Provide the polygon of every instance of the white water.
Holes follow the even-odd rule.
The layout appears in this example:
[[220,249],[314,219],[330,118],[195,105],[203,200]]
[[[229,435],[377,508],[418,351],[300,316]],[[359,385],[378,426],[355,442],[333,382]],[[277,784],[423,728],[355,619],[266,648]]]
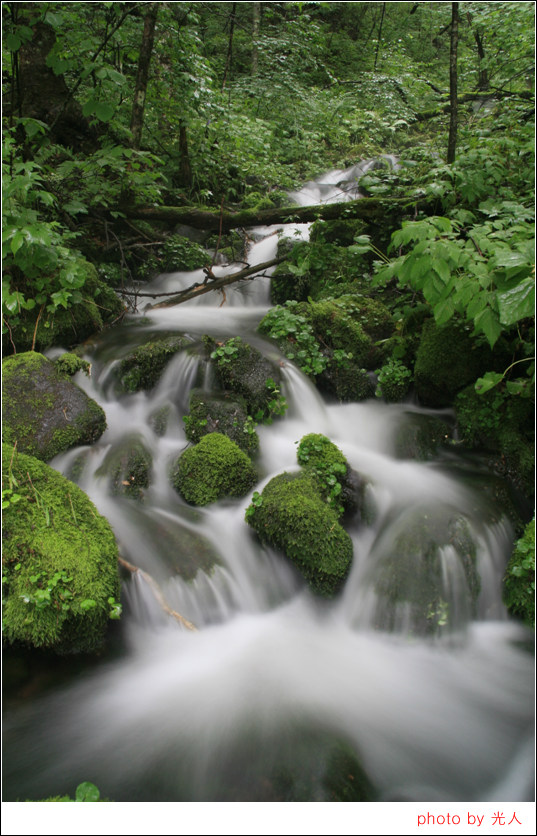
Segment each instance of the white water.
[[[471,466],[455,456],[424,463],[396,457],[396,429],[426,412],[413,405],[388,405],[373,401],[341,405],[325,402],[307,379],[288,361],[283,368],[283,389],[290,407],[284,418],[260,429],[259,492],[272,475],[297,468],[296,443],[309,431],[328,435],[367,482],[366,496],[371,515],[347,523],[354,547],[354,563],[342,594],[331,602],[316,600],[284,557],[260,545],[243,518],[251,497],[198,509],[188,507],[169,485],[168,468],[187,444],[181,420],[204,361],[186,351],[173,360],[154,391],[117,398],[114,393],[114,363],[155,331],[186,333],[195,341],[204,334],[251,337],[268,306],[268,278],[226,290],[226,304],[214,293],[175,308],[145,311],[143,326],[120,328],[92,349],[93,378],[78,375],[77,382],[107,411],[108,430],[93,448],[73,450],[53,463],[68,476],[81,456],[85,464],[77,480],[114,527],[123,556],[158,579],[169,605],[196,624],[200,632],[190,634],[165,615],[139,575],[124,582],[123,653],[78,682],[7,714],[4,772],[7,797],[40,797],[65,791],[84,779],[94,781],[105,795],[118,801],[287,801],[279,777],[285,769],[296,787],[307,786],[307,800],[327,801],[322,778],[335,743],[343,742],[353,750],[376,790],[378,801],[520,801],[532,798],[532,748],[533,678],[526,631],[509,620],[501,601],[501,579],[513,540],[509,523],[485,497],[486,474],[477,485]],[[407,558],[401,538],[419,519],[426,547],[440,528],[461,519],[474,546],[481,587],[474,605],[459,553],[448,537],[440,542],[442,609],[429,616],[438,629],[429,631],[408,602],[389,600],[390,579]],[[142,503],[112,496],[109,481],[98,469],[128,438],[139,438],[153,457],[151,484]],[[173,570],[182,550],[187,551],[200,543],[219,560],[211,574],[200,570],[190,582]],[[306,188],[304,202],[341,199],[342,182],[357,176],[355,170],[332,173]],[[273,258],[277,237],[258,229],[251,262]],[[148,290],[173,292],[193,281],[193,274],[170,274],[157,279]],[[426,552],[414,547],[410,568],[417,587],[427,570]],[[159,438],[152,428],[151,416],[166,404],[171,409],[166,434]],[[275,347],[255,336],[256,343],[270,357],[280,359]]]

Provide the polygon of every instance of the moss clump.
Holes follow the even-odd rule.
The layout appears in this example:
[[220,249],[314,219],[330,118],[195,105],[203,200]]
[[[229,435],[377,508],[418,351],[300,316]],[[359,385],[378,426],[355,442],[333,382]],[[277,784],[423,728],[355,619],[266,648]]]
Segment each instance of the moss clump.
[[319,491],[321,496],[339,516],[345,512],[356,511],[358,494],[360,483],[358,476],[351,469],[345,457],[338,447],[325,436],[321,434],[308,434],[301,439],[297,451],[297,457],[298,461],[310,475],[314,476],[317,481]]
[[319,388],[333,395],[341,402],[352,402],[363,401],[375,396],[375,385],[368,372],[347,359],[338,360],[333,357],[329,361],[326,368],[318,379]]
[[99,515],[88,497],[75,485],[44,463],[30,456],[18,453],[3,446],[3,461],[4,516],[3,523],[4,548],[3,555],[4,635],[10,643],[20,642],[34,647],[51,649],[58,653],[91,652],[102,646],[111,612],[119,595],[119,581],[117,565],[117,546],[109,523]]
[[535,628],[535,518],[527,525],[522,536],[516,543],[507,567],[504,579],[503,592],[503,599],[511,614],[521,619],[530,627]]
[[117,372],[121,387],[125,392],[134,392],[151,389],[156,385],[169,361],[174,355],[183,350],[190,344],[186,338],[180,337],[159,339],[149,342],[136,349],[122,360],[118,365]]
[[194,391],[190,397],[190,414],[184,417],[185,425],[185,433],[188,439],[194,443],[198,443],[202,437],[210,433],[218,432],[227,436],[250,456],[259,449],[259,440],[253,420],[247,413],[245,402],[241,398],[229,399],[224,396],[210,395],[206,392]]
[[434,407],[445,407],[451,405],[456,394],[486,371],[494,368],[492,353],[486,346],[479,346],[470,338],[470,331],[460,324],[449,324],[441,328],[437,326],[433,320],[428,320],[424,324],[415,362],[414,379],[416,394],[424,405]]
[[270,480],[260,495],[254,495],[254,499],[246,513],[246,520],[255,530],[262,541],[281,550],[296,565],[314,592],[325,597],[331,597],[339,590],[347,576],[351,564],[353,551],[351,539],[338,522],[338,515],[321,498],[316,478],[308,473],[290,474],[284,473]]
[[55,366],[60,376],[67,378],[74,376],[78,371],[82,371],[87,375],[89,375],[91,366],[90,363],[84,360],[73,353],[65,353],[55,360]]
[[201,438],[199,443],[182,454],[176,463],[172,473],[172,481],[175,488],[187,502],[200,506],[206,505],[226,496],[235,497],[242,497],[254,486],[258,478],[257,474],[248,456],[233,442],[226,436],[219,433],[212,433]]
[[401,401],[405,397],[409,390],[412,378],[412,372],[398,360],[392,358],[378,370],[378,384],[376,390],[376,395],[383,398],[386,402],[393,403]]
[[7,357],[3,362],[3,421],[4,441],[11,445],[17,444],[18,450],[48,461],[61,452],[81,444],[91,444],[99,438],[106,428],[106,416],[101,407],[72,382],[63,378],[54,363],[34,351]]

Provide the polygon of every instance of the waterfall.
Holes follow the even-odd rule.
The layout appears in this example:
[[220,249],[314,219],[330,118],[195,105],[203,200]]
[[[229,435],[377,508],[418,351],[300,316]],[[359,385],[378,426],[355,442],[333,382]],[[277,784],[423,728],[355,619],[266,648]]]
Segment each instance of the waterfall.
[[[156,579],[169,606],[197,625],[199,631],[191,634],[163,612],[139,574],[124,580],[120,648],[98,667],[22,707],[10,707],[5,718],[4,798],[44,797],[86,780],[96,781],[104,795],[117,801],[241,801],[326,800],[324,776],[337,746],[352,752],[380,801],[487,801],[500,791],[502,802],[531,799],[533,678],[527,650],[527,632],[508,618],[501,597],[501,580],[514,537],[508,521],[464,475],[473,467],[461,457],[456,473],[445,458],[424,462],[402,458],[393,445],[397,428],[432,412],[411,404],[358,403],[338,404],[325,400],[301,372],[255,331],[269,306],[269,278],[226,289],[225,305],[218,293],[173,308],[148,309],[94,341],[87,355],[95,370],[91,380],[79,373],[75,381],[106,410],[108,429],[97,444],[61,455],[51,464],[81,485],[113,527],[123,556]],[[285,417],[259,429],[258,492],[275,474],[297,470],[296,445],[307,432],[327,434],[364,479],[367,514],[348,522],[355,558],[343,592],[332,601],[318,601],[283,555],[261,544],[243,519],[252,495],[199,508],[188,506],[171,487],[168,469],[187,444],[183,421],[191,389],[203,379],[210,385],[202,358],[188,349],[176,355],[153,391],[116,395],[113,370],[126,351],[159,332],[186,334],[194,346],[205,333],[220,338],[239,335],[282,364],[282,390],[290,407]],[[106,465],[128,439],[137,439],[151,455],[151,478],[141,503],[113,493]],[[345,171],[333,171],[294,196],[300,204],[356,197],[358,179],[374,162],[368,161]],[[275,228],[252,230],[251,264],[274,258],[278,236]],[[197,274],[174,273],[160,276],[147,288],[151,292],[175,292],[195,281]],[[154,415],[167,408],[165,431],[156,431]],[[220,265],[214,273],[234,272],[236,265]],[[307,239],[306,226],[295,231]]]

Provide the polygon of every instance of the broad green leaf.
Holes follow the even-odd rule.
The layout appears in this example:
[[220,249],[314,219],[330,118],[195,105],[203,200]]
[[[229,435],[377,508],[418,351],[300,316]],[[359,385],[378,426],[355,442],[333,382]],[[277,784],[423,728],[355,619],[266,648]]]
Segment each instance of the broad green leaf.
[[474,318],[475,326],[484,333],[492,349],[503,330],[496,313],[488,306]]
[[503,325],[510,325],[514,324],[520,320],[534,315],[535,307],[535,283],[533,278],[526,278],[510,290],[497,294],[498,305],[500,313],[500,320]]
[[19,230],[14,235],[11,241],[11,246],[10,244],[12,254],[15,255],[20,248],[24,244],[25,238],[23,232]]
[[104,102],[98,102],[95,109],[95,114],[100,121],[104,122],[108,122],[113,116],[115,112],[115,108],[109,104]]
[[451,273],[447,262],[440,259],[434,259],[433,264],[433,268],[444,284],[447,284],[450,278]]
[[455,311],[455,310],[451,295],[448,298],[438,303],[434,308],[434,312],[435,320],[438,326],[442,326],[450,319]]
[[477,380],[474,387],[476,392],[479,394],[483,394],[498,385],[503,379],[503,374],[492,372],[488,372],[482,377]]
[[100,792],[96,785],[90,782],[83,782],[77,786],[75,796],[75,802],[98,802],[100,797]]

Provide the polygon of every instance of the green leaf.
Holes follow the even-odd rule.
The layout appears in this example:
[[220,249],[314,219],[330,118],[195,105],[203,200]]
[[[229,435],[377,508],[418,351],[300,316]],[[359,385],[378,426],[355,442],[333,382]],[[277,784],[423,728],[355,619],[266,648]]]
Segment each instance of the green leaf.
[[95,109],[95,114],[98,119],[103,122],[108,122],[113,116],[115,112],[115,108],[112,106],[104,102],[98,102]]
[[503,374],[493,372],[489,372],[477,380],[474,387],[476,392],[479,394],[483,394],[498,385],[503,379]]
[[437,325],[442,326],[450,319],[455,311],[453,301],[451,295],[447,298],[439,302],[434,308],[434,315]]
[[498,305],[500,314],[500,322],[504,325],[512,325],[524,318],[533,316],[535,308],[535,284],[533,278],[526,278],[510,290],[502,292],[497,294]]
[[475,326],[484,333],[491,347],[493,347],[503,330],[498,319],[497,315],[490,307],[486,307],[483,311],[476,316],[474,320]]
[[446,261],[439,259],[435,259],[432,266],[434,270],[438,275],[445,285],[447,284],[450,278],[451,273],[448,265]]
[[75,799],[76,802],[98,802],[100,798],[100,791],[92,782],[83,782],[77,786],[76,790]]

